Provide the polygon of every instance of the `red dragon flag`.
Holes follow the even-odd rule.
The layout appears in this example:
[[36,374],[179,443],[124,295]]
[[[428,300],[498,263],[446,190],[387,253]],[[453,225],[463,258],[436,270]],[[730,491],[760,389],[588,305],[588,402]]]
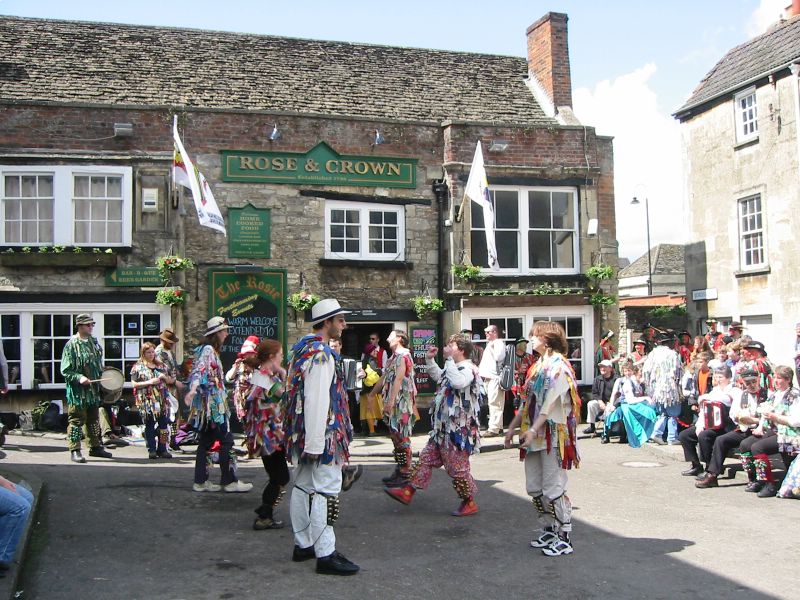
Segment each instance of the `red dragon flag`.
[[192,162],[182,143],[178,131],[176,114],[173,124],[174,149],[173,168],[173,179],[175,183],[191,190],[200,225],[214,229],[226,235],[225,224],[208,182]]

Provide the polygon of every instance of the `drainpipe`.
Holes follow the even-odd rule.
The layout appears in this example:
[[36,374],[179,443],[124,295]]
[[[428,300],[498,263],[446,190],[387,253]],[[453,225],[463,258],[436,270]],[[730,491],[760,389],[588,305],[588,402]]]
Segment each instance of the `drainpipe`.
[[[441,180],[435,180],[432,185],[432,189],[437,201],[437,251],[438,255],[437,274],[437,297],[443,299],[445,274],[444,269],[444,223],[447,198],[448,198],[448,186],[442,178]],[[438,312],[437,319],[440,335],[444,335],[444,312]],[[443,347],[445,343],[441,342],[438,346]]]
[[800,175],[800,63],[792,63],[789,67],[794,80],[792,85],[794,92],[794,106],[795,116],[796,140],[797,151],[796,154],[798,175]]

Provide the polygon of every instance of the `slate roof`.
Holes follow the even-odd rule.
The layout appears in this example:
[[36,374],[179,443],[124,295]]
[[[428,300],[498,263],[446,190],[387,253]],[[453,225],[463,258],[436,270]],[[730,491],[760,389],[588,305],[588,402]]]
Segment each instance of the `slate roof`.
[[[651,250],[651,259],[653,275],[660,274],[676,274],[685,272],[684,255],[684,246],[676,244],[659,244]],[[620,279],[628,277],[645,276],[648,274],[648,267],[647,252],[619,272],[618,276]]]
[[675,112],[674,116],[680,118],[686,111],[721,96],[732,93],[743,87],[784,67],[800,58],[800,15],[779,23],[768,31],[730,50],[701,81],[685,104]]
[[[0,16],[0,101],[16,101],[194,107],[210,109],[251,110],[437,122],[450,119],[504,123],[556,123],[546,116],[523,81],[528,71],[525,58],[201,30]],[[524,30],[520,30],[520,47],[525,45]]]

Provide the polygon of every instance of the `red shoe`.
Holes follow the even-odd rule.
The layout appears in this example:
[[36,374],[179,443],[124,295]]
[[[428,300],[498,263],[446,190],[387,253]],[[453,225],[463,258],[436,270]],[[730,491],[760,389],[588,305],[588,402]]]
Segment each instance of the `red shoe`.
[[412,485],[408,485],[396,488],[384,488],[384,490],[389,496],[405,505],[409,505],[410,504],[416,490]]
[[453,517],[454,516],[460,517],[472,515],[478,513],[478,506],[472,497],[468,499],[463,501],[459,508],[451,513]]

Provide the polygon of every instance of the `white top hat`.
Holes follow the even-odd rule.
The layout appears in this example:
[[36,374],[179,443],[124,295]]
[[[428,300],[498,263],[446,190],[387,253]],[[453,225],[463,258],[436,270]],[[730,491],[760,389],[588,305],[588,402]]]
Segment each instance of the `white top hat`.
[[339,303],[336,299],[322,299],[311,308],[311,324],[314,325],[334,316],[341,314],[348,314],[352,311],[342,309]]

